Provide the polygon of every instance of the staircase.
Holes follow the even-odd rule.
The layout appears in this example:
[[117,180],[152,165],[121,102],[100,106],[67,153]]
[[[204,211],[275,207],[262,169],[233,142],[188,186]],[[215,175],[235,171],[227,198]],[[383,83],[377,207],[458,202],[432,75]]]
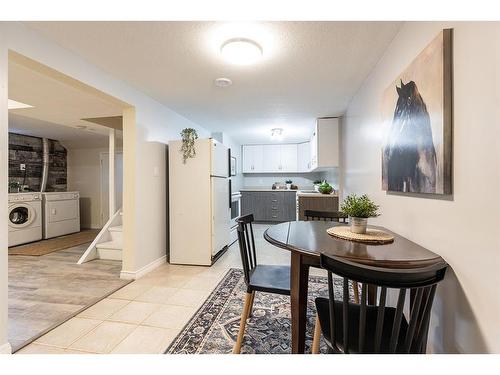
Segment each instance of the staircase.
[[81,264],[95,259],[122,260],[123,239],[122,218],[123,213],[120,209],[111,217],[78,261],[77,264]]
[[108,230],[111,236],[111,240],[106,242],[98,243],[96,246],[97,251],[97,255],[99,259],[117,260],[122,260],[123,237],[122,226],[117,226],[109,227]]

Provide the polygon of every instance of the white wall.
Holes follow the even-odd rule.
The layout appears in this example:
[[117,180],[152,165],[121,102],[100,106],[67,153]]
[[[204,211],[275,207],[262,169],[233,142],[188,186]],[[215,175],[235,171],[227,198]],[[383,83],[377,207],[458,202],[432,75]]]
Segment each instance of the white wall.
[[7,191],[8,171],[8,111],[7,107],[8,75],[7,52],[5,35],[0,31],[0,354],[10,352],[10,347],[7,341],[8,297],[8,219],[8,195]]
[[[499,110],[500,104],[500,23],[468,23],[409,23],[405,24],[373,71],[349,105],[343,127],[345,179],[345,193],[368,193],[381,207],[382,216],[374,221],[393,230],[442,256],[451,266],[446,278],[438,288],[429,335],[429,350],[435,352],[500,352],[500,292],[500,237],[498,233],[500,226],[498,191],[500,184]],[[454,27],[454,161],[454,196],[450,199],[433,199],[421,197],[387,194],[381,190],[381,138],[380,103],[383,91],[413,59],[442,29]]]
[[[101,228],[101,179],[100,156],[101,152],[109,152],[108,148],[81,148],[76,149],[68,148],[67,161],[67,173],[68,191],[80,191],[80,215],[82,228]],[[121,152],[121,149],[116,149],[116,152]]]
[[[135,254],[126,271],[134,273],[165,252],[165,236],[166,218],[164,210],[159,209],[156,203],[165,198],[165,179],[152,176],[155,165],[161,167],[160,160],[164,160],[164,150],[159,147],[148,147],[152,141],[165,143],[172,139],[180,138],[179,132],[186,127],[196,128],[200,137],[209,137],[209,131],[179,115],[141,92],[95,67],[79,56],[46,39],[19,22],[0,22],[0,105],[0,131],[0,163],[4,165],[0,173],[0,231],[5,235],[0,235],[0,348],[6,339],[7,301],[7,245],[6,241],[7,219],[6,209],[7,203],[6,181],[8,120],[6,108],[7,88],[7,50],[12,50],[48,66],[82,82],[117,98],[135,107],[136,121],[135,154],[135,169],[138,173],[133,191],[133,196],[129,197],[136,213],[134,218],[132,230],[139,235],[130,237],[135,239],[134,246]],[[151,232],[151,222],[163,230],[153,235],[144,235]]]

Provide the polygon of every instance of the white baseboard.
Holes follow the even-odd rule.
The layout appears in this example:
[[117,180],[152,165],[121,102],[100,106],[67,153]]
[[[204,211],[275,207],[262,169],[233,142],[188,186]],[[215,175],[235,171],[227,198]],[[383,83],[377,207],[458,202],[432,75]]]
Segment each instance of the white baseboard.
[[12,354],[12,348],[10,344],[8,343],[4,343],[6,344],[0,345],[0,354]]
[[166,263],[166,255],[165,255],[161,257],[148,264],[140,269],[136,271],[121,271],[120,276],[121,279],[131,280],[135,280],[140,278],[165,263]]

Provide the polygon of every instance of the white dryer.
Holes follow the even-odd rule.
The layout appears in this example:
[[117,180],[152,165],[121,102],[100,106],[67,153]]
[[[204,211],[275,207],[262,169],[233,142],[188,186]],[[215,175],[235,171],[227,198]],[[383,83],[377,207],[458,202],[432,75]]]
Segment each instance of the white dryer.
[[80,220],[79,197],[79,192],[42,192],[43,200],[43,213],[44,217],[43,226],[43,238],[46,239],[73,233],[80,231]]
[[8,238],[8,245],[9,247],[31,242],[41,240],[42,238],[42,198],[41,193],[16,193],[14,194],[9,194],[8,201],[8,217],[9,221]]

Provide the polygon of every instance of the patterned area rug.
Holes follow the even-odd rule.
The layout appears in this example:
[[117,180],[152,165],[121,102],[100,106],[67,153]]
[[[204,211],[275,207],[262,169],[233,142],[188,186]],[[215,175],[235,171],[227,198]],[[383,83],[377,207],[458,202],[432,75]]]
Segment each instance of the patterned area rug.
[[[243,271],[238,269],[230,269],[224,278],[173,342],[167,350],[166,354],[224,354],[231,353],[237,336],[246,288],[243,276]],[[264,354],[291,354],[291,332],[290,297],[260,292],[256,292],[252,316],[248,320],[241,353]],[[315,312],[314,299],[319,296],[328,296],[327,277],[310,276],[309,284],[306,343],[306,353],[310,352],[314,329]],[[342,289],[342,279],[334,279],[334,284],[339,287],[336,291],[336,298],[341,299]],[[326,353],[326,348],[322,342],[321,351]],[[353,298],[351,289],[351,299]]]

